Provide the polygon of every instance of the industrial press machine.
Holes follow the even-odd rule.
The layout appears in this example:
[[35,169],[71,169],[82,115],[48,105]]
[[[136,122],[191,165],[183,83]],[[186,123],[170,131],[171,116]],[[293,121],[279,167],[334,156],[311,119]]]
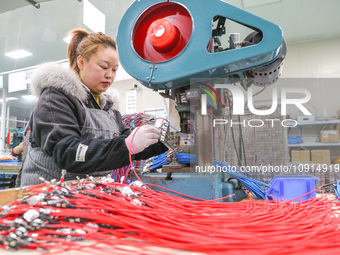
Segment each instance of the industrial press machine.
[[[220,0],[178,0],[174,1],[154,0],[135,0],[125,13],[118,28],[117,39],[117,47],[121,64],[128,73],[146,87],[156,91],[161,91],[160,95],[173,99],[180,118],[180,126],[181,132],[193,138],[195,145],[190,147],[190,153],[195,155],[195,162],[191,164],[190,171],[182,171],[176,159],[167,166],[162,173],[147,173],[140,176],[145,182],[156,184],[184,194],[205,199],[214,199],[233,194],[237,195],[225,201],[237,201],[243,198],[244,194],[239,185],[228,172],[215,173],[197,173],[194,169],[213,166],[215,161],[225,162],[225,156],[223,145],[219,137],[223,136],[223,129],[213,126],[212,116],[223,119],[227,118],[227,112],[232,113],[233,109],[230,105],[230,89],[225,84],[233,85],[239,84],[245,91],[252,85],[263,87],[273,84],[279,78],[286,53],[286,47],[280,27],[259,17]],[[252,31],[241,40],[241,34],[230,30],[228,26],[231,22]],[[181,142],[184,138],[178,138],[174,144],[164,141],[176,151],[181,150]],[[188,134],[192,122],[196,128],[194,134]]]

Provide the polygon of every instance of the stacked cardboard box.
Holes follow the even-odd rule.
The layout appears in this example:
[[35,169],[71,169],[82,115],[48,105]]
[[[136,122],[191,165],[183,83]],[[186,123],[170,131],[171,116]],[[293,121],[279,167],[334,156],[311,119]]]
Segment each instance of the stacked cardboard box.
[[306,149],[302,149],[304,150],[292,150],[291,153],[291,162],[309,162],[310,160],[310,150]]
[[339,142],[339,133],[337,129],[335,130],[321,130],[320,133],[320,142],[325,143]]
[[311,153],[311,160],[313,163],[326,164],[331,164],[330,154],[330,150],[312,150]]

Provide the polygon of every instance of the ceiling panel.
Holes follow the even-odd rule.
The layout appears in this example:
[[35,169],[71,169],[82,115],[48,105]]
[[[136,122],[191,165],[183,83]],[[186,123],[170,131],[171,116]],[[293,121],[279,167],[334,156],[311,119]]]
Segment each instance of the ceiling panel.
[[[30,5],[31,3],[30,4],[29,0],[0,0],[0,13],[2,13],[26,6]],[[52,0],[34,0],[34,2],[39,4],[45,2],[50,1],[54,1]]]
[[0,13],[3,13],[8,11],[15,10],[15,9],[29,5],[29,3],[25,1],[21,0],[0,0]]

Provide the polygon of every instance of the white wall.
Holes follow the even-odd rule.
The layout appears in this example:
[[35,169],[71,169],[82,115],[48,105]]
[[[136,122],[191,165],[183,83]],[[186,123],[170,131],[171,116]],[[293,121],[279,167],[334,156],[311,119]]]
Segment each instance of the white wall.
[[285,61],[284,69],[282,77],[289,78],[340,78],[340,38],[331,39],[309,42],[293,44],[288,44],[287,47],[288,52]]
[[126,91],[130,89],[134,89],[134,85],[137,84],[138,86],[136,90],[137,96],[137,112],[142,112],[148,109],[157,109],[164,108],[168,111],[168,99],[165,99],[159,95],[159,92],[156,92],[150,89],[145,87],[139,83],[134,79],[129,79],[122,81],[114,82],[110,89],[117,91],[120,95],[120,106],[119,108],[121,113],[124,114],[126,113]]

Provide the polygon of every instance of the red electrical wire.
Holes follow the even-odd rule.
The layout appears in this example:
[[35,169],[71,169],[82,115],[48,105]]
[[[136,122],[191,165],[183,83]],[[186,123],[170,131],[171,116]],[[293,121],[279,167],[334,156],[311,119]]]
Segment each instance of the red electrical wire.
[[[0,224],[1,228],[12,225],[11,221],[21,216],[30,209],[52,209],[48,216],[55,222],[45,221],[46,226],[38,230],[27,232],[35,241],[21,247],[29,249],[43,248],[53,250],[45,254],[56,254],[70,250],[96,254],[148,254],[150,247],[156,247],[213,254],[322,254],[333,252],[337,254],[340,250],[340,237],[336,234],[340,221],[337,210],[340,204],[338,200],[329,200],[325,196],[308,200],[304,202],[280,201],[258,201],[249,197],[249,201],[223,203],[203,201],[193,201],[143,188],[116,183],[104,183],[87,181],[69,187],[70,196],[59,198],[69,202],[74,207],[54,207],[43,201],[34,205],[27,205],[24,198],[6,213],[1,212]],[[46,195],[46,199],[57,199],[55,193],[66,189],[58,186],[47,187],[39,192]],[[0,232],[4,241],[9,234],[16,231],[12,227]],[[76,242],[78,237],[92,242],[88,245]],[[124,189],[131,189],[133,194],[127,195],[120,192]],[[155,254],[168,254],[159,251]],[[5,243],[0,248],[6,248]],[[35,192],[34,197],[39,193]]]
[[[339,209],[340,203],[337,199],[329,200],[326,195],[305,201],[295,202],[299,197],[289,201],[254,200],[247,192],[249,201],[221,203],[217,201],[228,197],[208,201],[201,199],[194,201],[155,191],[146,186],[140,187],[114,182],[84,181],[75,183],[71,186],[61,182],[60,186],[43,184],[28,187],[29,196],[13,202],[6,207],[0,207],[0,248],[44,249],[46,254],[58,254],[68,251],[72,251],[102,255],[111,254],[169,254],[191,252],[198,252],[202,254],[317,254],[338,254],[340,250],[340,237],[337,233],[340,225]],[[39,212],[40,226],[32,228],[34,221],[28,220],[26,214],[29,210]],[[131,152],[129,152],[131,167],[138,180],[143,183],[137,174],[131,159]],[[27,230],[27,236],[17,234],[22,226]],[[41,198],[32,204],[33,198]],[[78,242],[81,238],[89,242]]]

